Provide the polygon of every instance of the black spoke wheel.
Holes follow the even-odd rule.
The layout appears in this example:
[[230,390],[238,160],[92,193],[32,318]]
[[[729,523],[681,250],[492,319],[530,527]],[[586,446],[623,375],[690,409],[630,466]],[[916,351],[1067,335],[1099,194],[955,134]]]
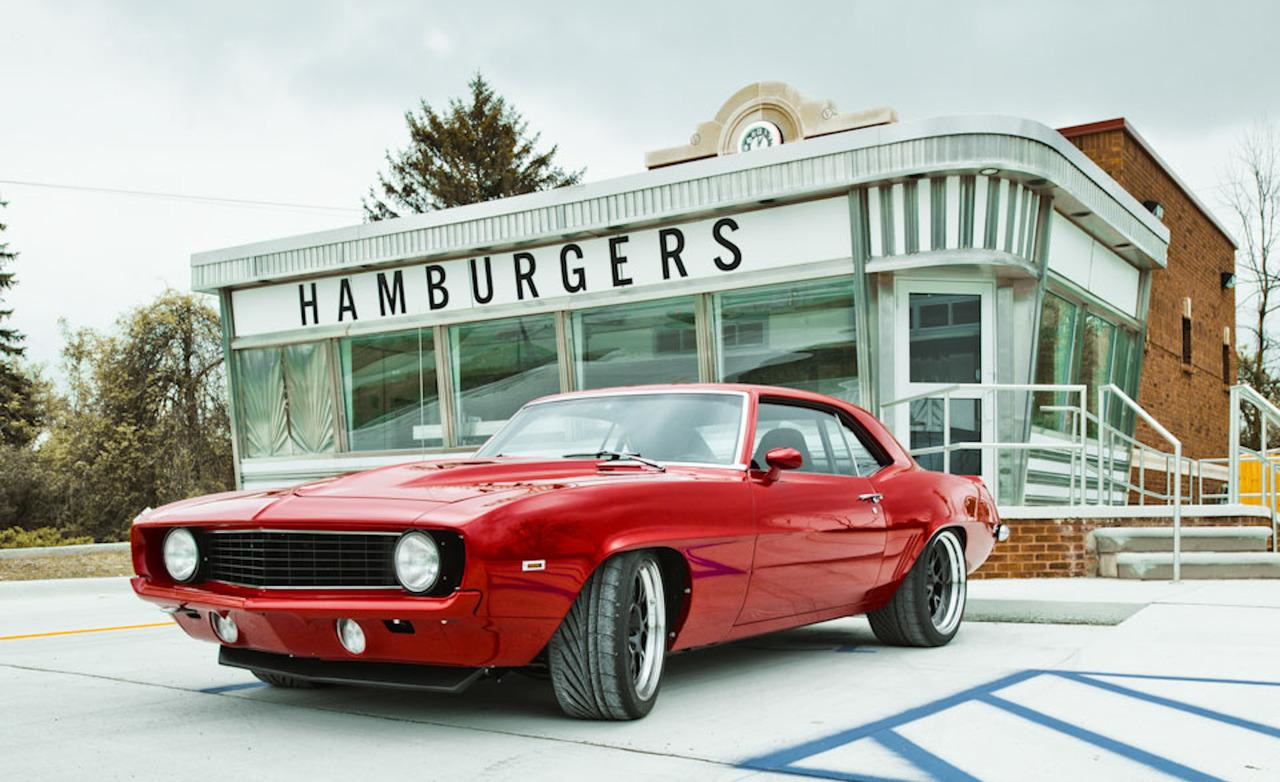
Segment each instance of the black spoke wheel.
[[657,698],[666,651],[667,629],[667,606],[661,567],[652,552],[625,552],[606,561],[587,582],[548,647],[548,662],[555,694],[563,711],[570,716],[587,719],[617,720],[634,719],[647,715]]
[[958,630],[962,620],[967,594],[967,570],[963,545],[958,532],[948,529],[937,534],[928,544],[902,582],[897,592],[887,605],[868,614],[873,631],[882,642],[895,645],[914,646],[939,646],[949,642]]

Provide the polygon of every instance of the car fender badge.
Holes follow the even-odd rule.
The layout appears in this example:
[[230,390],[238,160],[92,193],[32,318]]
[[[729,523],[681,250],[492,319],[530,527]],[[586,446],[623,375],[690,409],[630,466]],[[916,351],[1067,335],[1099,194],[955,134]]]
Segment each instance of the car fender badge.
[[522,572],[543,571],[546,569],[546,560],[524,560],[522,563]]

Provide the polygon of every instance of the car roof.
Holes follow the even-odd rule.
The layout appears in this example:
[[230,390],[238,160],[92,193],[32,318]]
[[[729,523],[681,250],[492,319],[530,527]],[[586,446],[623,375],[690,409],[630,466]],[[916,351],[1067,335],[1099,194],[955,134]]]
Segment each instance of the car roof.
[[713,392],[718,391],[744,393],[754,396],[776,396],[822,403],[861,408],[854,404],[832,396],[793,388],[753,384],[715,383],[680,383],[678,384],[652,384],[610,387],[553,394],[534,399],[531,403],[547,401],[554,399],[607,395],[617,393],[656,392]]
[[876,416],[864,408],[833,396],[792,388],[765,385],[721,383],[685,383],[681,384],[654,384],[611,387],[554,394],[531,400],[530,404],[559,399],[569,399],[577,397],[604,396],[612,394],[648,392],[701,392],[730,392],[747,394],[749,398],[775,397],[816,403],[854,411],[864,427],[870,429],[872,435],[886,452],[889,459],[902,467],[912,466],[915,462],[892,434]]

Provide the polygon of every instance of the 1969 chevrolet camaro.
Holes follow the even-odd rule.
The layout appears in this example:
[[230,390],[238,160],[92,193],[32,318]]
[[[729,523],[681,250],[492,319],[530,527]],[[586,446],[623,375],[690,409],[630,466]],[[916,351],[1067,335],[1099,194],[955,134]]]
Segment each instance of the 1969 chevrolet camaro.
[[978,479],[925,471],[867,411],[830,397],[791,389],[727,385],[678,385],[568,393],[530,402],[473,456],[398,465],[282,490],[235,492],[178,502],[140,515],[131,529],[136,593],[171,613],[188,635],[220,644],[220,663],[247,669],[269,684],[288,688],[335,682],[459,692],[479,677],[521,667],[547,674],[563,711],[581,719],[635,719],[648,713],[657,698],[665,657],[672,652],[863,612],[882,642],[914,646],[942,646],[957,633],[965,605],[966,577],[1008,533],[996,516],[993,499]]

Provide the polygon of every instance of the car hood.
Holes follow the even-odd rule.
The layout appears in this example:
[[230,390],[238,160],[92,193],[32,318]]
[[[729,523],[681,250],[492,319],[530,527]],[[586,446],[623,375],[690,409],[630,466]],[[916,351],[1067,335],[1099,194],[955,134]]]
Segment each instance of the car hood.
[[139,516],[139,523],[250,522],[277,523],[352,520],[352,505],[357,500],[361,522],[399,522],[415,519],[437,507],[483,498],[487,508],[529,495],[592,484],[698,478],[699,470],[674,468],[664,472],[634,463],[603,463],[592,460],[534,460],[502,458],[414,462],[321,480],[288,489],[223,493],[174,503]]

